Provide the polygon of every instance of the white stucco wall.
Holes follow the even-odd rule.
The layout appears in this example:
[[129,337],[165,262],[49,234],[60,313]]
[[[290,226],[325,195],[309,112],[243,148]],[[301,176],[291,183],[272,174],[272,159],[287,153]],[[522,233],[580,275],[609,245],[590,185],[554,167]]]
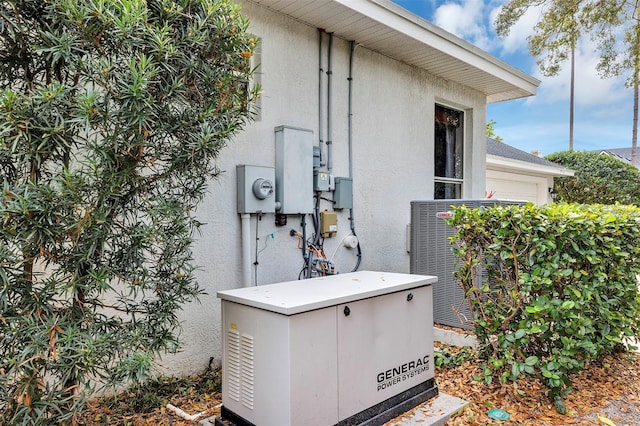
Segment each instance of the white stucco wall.
[[[425,72],[358,46],[355,51],[353,77],[353,199],[356,231],[360,240],[363,254],[360,270],[410,272],[405,229],[410,220],[410,200],[433,199],[433,160],[434,106],[435,102],[465,110],[465,198],[483,198],[485,188],[485,96],[477,91],[434,77]],[[275,166],[274,127],[285,125],[312,130],[317,145],[318,131],[318,30],[246,1],[242,9],[251,19],[251,31],[261,38],[261,82],[263,90],[261,119],[247,127],[221,154],[218,165],[225,173],[210,185],[210,194],[199,209],[199,217],[205,224],[194,251],[195,263],[202,266],[197,279],[207,294],[201,297],[201,303],[189,305],[184,312],[183,349],[178,355],[165,357],[162,364],[175,374],[202,371],[212,356],[218,362],[221,356],[220,303],[215,292],[242,286],[241,231],[240,215],[236,212],[236,164]],[[252,263],[259,250],[257,271],[252,268],[252,279],[259,285],[296,279],[302,266],[302,255],[296,238],[289,235],[290,228],[300,231],[300,216],[289,216],[287,226],[275,227],[273,214],[264,214],[260,220],[253,214],[251,218]],[[348,176],[348,71],[350,46],[349,41],[333,38],[333,176]],[[337,237],[325,239],[324,249],[329,257],[337,249],[334,260],[340,272],[349,272],[356,262],[355,251],[338,246],[341,239],[350,232],[347,209],[339,213]],[[331,209],[330,203],[323,201],[320,209]],[[307,227],[309,235],[313,232],[309,218]],[[329,45],[325,37],[324,50]],[[324,69],[328,60],[324,54]]]

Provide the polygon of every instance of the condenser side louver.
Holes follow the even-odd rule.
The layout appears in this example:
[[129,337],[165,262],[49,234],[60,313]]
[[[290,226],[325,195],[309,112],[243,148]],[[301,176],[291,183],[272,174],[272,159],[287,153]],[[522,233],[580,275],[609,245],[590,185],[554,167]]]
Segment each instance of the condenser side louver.
[[[410,263],[410,274],[433,275],[438,276],[438,282],[433,289],[433,309],[434,323],[448,326],[472,329],[472,315],[463,291],[454,279],[454,273],[456,266],[456,259],[449,241],[449,237],[453,236],[455,230],[446,224],[445,217],[453,206],[465,205],[470,208],[491,207],[498,205],[523,205],[524,202],[484,199],[480,200],[439,200],[411,201]],[[477,284],[481,285],[483,277],[479,277]]]

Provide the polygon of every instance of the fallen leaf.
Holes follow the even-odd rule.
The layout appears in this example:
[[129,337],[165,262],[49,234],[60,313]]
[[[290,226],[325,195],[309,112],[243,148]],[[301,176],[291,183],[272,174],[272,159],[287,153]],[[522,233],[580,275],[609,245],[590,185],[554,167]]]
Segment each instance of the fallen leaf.
[[612,421],[606,417],[599,415],[598,414],[598,419],[604,424],[608,426],[616,426],[616,424]]

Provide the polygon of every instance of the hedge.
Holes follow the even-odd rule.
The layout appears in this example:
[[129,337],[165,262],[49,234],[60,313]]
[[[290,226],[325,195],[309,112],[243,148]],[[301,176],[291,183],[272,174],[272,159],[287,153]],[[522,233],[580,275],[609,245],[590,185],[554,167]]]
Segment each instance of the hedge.
[[637,278],[640,272],[640,209],[633,206],[613,205],[550,204],[545,206],[501,206],[485,209],[472,209],[462,206],[453,208],[454,216],[447,222],[458,231],[452,239],[453,249],[459,260],[456,276],[466,295],[475,318],[474,325],[484,359],[483,378],[488,382],[497,379],[504,383],[528,374],[539,376],[546,384],[559,412],[564,412],[563,397],[571,386],[570,375],[584,369],[589,362],[602,359],[604,355],[629,349],[629,339],[639,335],[640,319],[640,298]]

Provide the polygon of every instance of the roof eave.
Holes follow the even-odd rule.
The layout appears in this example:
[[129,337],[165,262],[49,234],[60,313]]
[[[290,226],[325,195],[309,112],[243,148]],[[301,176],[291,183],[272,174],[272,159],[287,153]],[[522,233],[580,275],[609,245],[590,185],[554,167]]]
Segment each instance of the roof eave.
[[531,174],[546,177],[570,177],[576,175],[573,170],[562,167],[555,167],[532,163],[498,156],[489,154],[486,155],[486,165],[487,169],[501,171]]
[[[353,41],[366,48],[399,61],[425,70],[433,75],[471,88],[484,94],[488,103],[492,103],[531,96],[535,94],[540,81],[508,64],[475,46],[395,4],[388,0],[248,0],[314,27],[323,29],[344,40]],[[344,17],[355,14],[360,19],[352,20]]]

